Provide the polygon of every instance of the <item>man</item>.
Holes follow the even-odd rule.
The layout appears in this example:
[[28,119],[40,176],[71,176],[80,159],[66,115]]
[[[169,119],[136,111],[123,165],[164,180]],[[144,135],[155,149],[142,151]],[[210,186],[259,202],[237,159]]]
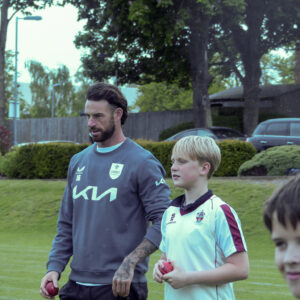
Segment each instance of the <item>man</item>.
[[151,153],[124,136],[122,129],[127,117],[127,101],[118,88],[112,85],[104,83],[96,83],[88,89],[86,99],[85,112],[88,122],[88,126],[94,143],[79,153],[73,156],[70,162],[68,173],[68,180],[60,209],[57,227],[57,233],[52,245],[47,266],[48,272],[41,281],[40,293],[46,298],[51,298],[46,289],[47,283],[52,281],[55,287],[58,287],[58,280],[72,255],[71,270],[68,283],[61,289],[59,294],[61,300],[90,300],[131,299],[147,300],[147,285],[145,275],[148,268],[148,256],[158,248],[161,238],[160,229],[161,217],[168,205],[170,192],[164,179],[165,171],[160,163]]

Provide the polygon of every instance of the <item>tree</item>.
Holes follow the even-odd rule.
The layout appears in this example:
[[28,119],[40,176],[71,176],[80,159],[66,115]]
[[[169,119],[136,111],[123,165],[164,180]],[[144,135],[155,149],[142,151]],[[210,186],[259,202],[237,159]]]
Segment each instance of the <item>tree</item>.
[[[82,59],[86,74],[92,78],[102,80],[117,75],[118,83],[134,83],[143,84],[151,82],[159,82],[176,83],[181,87],[192,88],[195,125],[200,127],[211,125],[210,104],[208,98],[208,86],[211,79],[208,72],[208,65],[209,59],[208,55],[210,27],[215,17],[223,12],[218,0],[176,0],[172,1],[168,0],[155,1],[149,0],[123,1],[125,0],[106,1],[96,0],[92,2],[79,3],[74,0],[70,2],[79,8],[79,19],[87,19],[84,33],[79,34],[76,39],[76,46],[89,48],[89,53]],[[243,8],[243,0],[227,0],[225,5]]]
[[84,110],[84,108],[86,100],[86,93],[88,89],[93,83],[93,81],[89,78],[87,78],[84,74],[82,67],[76,72],[75,77],[75,83],[77,83],[77,85],[75,85],[75,94],[72,103],[72,116],[79,116]]
[[[168,84],[164,82],[153,82],[148,84],[139,86],[138,89],[138,97],[136,101],[132,106],[131,109],[137,109],[141,112],[158,111],[172,110],[189,109],[193,109],[193,94],[191,89],[187,89],[181,88],[175,84]],[[208,92],[210,94],[216,93],[226,89],[226,84],[227,80],[218,74],[215,74],[214,78],[209,87]],[[214,72],[212,69],[212,73]]]
[[138,108],[140,112],[157,111],[188,109],[192,109],[192,91],[181,88],[174,84],[170,85],[163,83],[157,83],[153,82],[146,85],[138,86],[138,93],[139,95],[134,105],[133,106],[133,110]]
[[51,117],[52,103],[52,98],[54,101],[54,107],[55,117],[78,116],[83,109],[85,98],[81,99],[83,86],[82,85],[77,93],[70,78],[70,74],[68,68],[62,64],[57,70],[49,70],[40,63],[35,61],[30,61],[25,64],[30,73],[32,80],[30,84],[30,87],[32,95],[32,104],[29,110],[28,117],[35,118]]
[[[5,109],[7,102],[6,94],[5,71],[5,64],[6,66],[5,57],[5,53],[7,34],[8,25],[15,15],[16,13],[21,12],[25,15],[29,15],[28,10],[29,8],[38,9],[44,8],[48,5],[52,5],[53,1],[51,0],[47,1],[37,0],[0,0],[1,9],[0,24],[0,126],[5,124],[5,114],[6,110]],[[8,14],[9,8],[12,13],[10,16]]]
[[284,53],[284,55],[279,54],[272,51],[263,56],[261,61],[262,73],[261,82],[263,85],[274,84],[291,84],[295,83],[295,76],[294,72],[295,66],[295,52],[291,53]]
[[[237,13],[235,7],[222,6],[224,13],[220,22],[218,34],[222,38],[218,39],[219,48],[219,52],[223,54],[222,60],[226,63],[228,68],[236,73],[243,85],[245,102],[243,120],[244,130],[246,134],[251,134],[258,122],[259,107],[260,79],[262,72],[260,62],[262,56],[272,50],[289,44],[294,41],[298,40],[300,35],[298,25],[299,21],[300,7],[297,0],[275,0],[271,1],[267,0],[245,0],[246,6],[245,11],[241,13]],[[239,61],[243,64],[238,69]],[[231,16],[238,16],[234,18]]]
[[6,104],[5,85],[5,53],[6,39],[7,33],[8,19],[7,15],[10,2],[10,0],[2,0],[1,2],[0,0],[1,5],[0,34],[0,126],[4,126],[5,120],[5,108]]
[[[5,65],[4,80],[6,88],[5,91],[5,95],[6,99],[13,99],[14,89],[13,79],[14,71],[13,59],[13,55],[12,51],[6,51],[5,55],[5,59],[6,63]],[[8,107],[8,103],[6,103],[4,111],[6,115],[7,113]]]

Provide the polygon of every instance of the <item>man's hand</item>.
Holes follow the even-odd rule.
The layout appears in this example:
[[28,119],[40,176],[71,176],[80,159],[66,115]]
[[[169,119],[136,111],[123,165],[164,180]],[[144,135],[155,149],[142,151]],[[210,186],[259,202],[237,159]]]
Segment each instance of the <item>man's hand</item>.
[[112,285],[112,290],[115,297],[119,296],[123,297],[127,297],[128,296],[130,292],[130,288],[134,273],[135,266],[136,265],[129,260],[131,259],[125,258],[123,262],[115,273],[113,278]]
[[112,290],[115,297],[117,296],[126,297],[130,294],[130,288],[133,277],[136,264],[144,259],[157,250],[157,247],[148,240],[145,237],[142,242],[126,257],[124,259],[122,263],[116,272],[113,278],[112,285]]
[[54,285],[54,286],[58,288],[58,283],[59,273],[55,271],[50,271],[42,278],[40,288],[40,293],[44,298],[49,299],[54,299],[54,297],[51,297],[47,291],[46,288],[47,283],[52,281]]

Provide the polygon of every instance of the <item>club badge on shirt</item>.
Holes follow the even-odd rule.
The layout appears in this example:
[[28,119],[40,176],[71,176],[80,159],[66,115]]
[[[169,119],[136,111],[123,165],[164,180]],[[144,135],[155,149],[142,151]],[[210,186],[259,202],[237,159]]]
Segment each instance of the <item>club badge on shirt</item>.
[[121,174],[124,166],[123,164],[113,163],[112,163],[109,173],[110,178],[113,179],[113,180],[118,178]]
[[196,215],[196,222],[198,222],[198,223],[202,221],[203,220],[205,215],[204,211],[200,211],[202,212],[198,212]]

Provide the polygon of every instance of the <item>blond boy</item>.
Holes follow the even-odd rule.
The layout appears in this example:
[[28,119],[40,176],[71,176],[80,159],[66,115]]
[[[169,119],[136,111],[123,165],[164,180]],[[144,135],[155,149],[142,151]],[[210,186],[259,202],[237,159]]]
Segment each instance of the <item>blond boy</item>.
[[[220,149],[212,138],[206,137],[190,136],[180,139],[174,146],[171,159],[172,163],[171,168],[172,178],[175,186],[183,188],[185,193],[172,201],[169,207],[165,212],[161,224],[162,238],[160,249],[163,253],[160,260],[156,264],[153,271],[153,279],[160,283],[165,282],[165,300],[235,299],[232,282],[248,278],[249,266],[246,244],[242,231],[240,222],[236,213],[232,208],[208,189],[208,181],[219,166],[221,159]],[[172,263],[174,270],[164,275],[159,269],[167,259]]]

